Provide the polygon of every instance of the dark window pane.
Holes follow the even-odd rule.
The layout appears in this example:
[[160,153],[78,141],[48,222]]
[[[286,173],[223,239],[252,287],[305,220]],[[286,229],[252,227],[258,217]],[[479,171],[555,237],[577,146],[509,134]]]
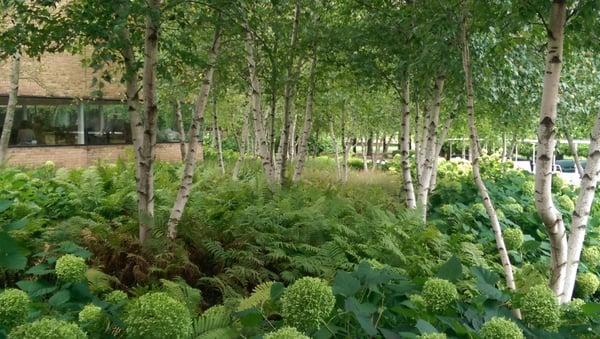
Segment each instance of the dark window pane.
[[91,145],[110,144],[123,144],[132,142],[126,106],[122,105],[85,105],[86,125],[85,131],[86,135],[86,143]]

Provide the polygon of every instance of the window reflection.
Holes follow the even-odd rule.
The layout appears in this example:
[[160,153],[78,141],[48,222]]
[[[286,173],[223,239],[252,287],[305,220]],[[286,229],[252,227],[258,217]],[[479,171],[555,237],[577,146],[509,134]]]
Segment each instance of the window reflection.
[[[127,115],[126,107],[122,105],[107,105],[78,104],[74,105],[43,106],[37,105],[16,107],[13,126],[9,146],[59,145],[77,145],[88,144],[92,145],[115,144],[131,143],[131,135]],[[1,132],[6,110],[6,106],[0,106],[0,130]]]

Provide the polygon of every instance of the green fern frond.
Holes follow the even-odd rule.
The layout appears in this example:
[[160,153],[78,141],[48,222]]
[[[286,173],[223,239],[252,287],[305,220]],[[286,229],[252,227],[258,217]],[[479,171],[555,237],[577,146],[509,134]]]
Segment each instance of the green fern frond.
[[270,300],[271,289],[273,285],[273,281],[269,281],[258,285],[255,287],[251,295],[241,300],[236,310],[239,312],[252,308],[262,309],[263,305]]

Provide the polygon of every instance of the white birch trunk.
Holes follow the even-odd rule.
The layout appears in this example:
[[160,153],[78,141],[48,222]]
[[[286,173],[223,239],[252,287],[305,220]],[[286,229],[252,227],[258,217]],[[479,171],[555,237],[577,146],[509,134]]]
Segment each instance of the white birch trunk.
[[154,177],[153,173],[155,158],[155,150],[157,126],[158,112],[156,97],[156,85],[158,57],[159,21],[161,0],[149,0],[148,5],[151,13],[147,15],[144,42],[143,92],[144,94],[144,106],[143,133],[141,145],[140,169],[141,193],[139,197],[141,202],[139,234],[140,243],[144,243],[150,229],[154,223]]
[[445,142],[450,128],[453,120],[450,116],[446,121],[446,122],[439,136],[436,141],[435,162],[434,160],[433,167],[429,188],[430,193],[434,191],[437,184],[438,164],[438,159],[441,153],[442,148]]
[[[480,173],[479,161],[480,159],[480,149],[474,111],[474,96],[472,74],[468,40],[467,35],[467,17],[463,18],[461,35],[462,47],[462,60],[465,77],[465,82],[467,98],[467,106],[468,122],[470,134],[470,141],[472,152],[472,167],[474,179],[483,203],[491,223],[491,226],[495,236],[496,245],[504,271],[505,279],[508,288],[512,291],[516,291],[516,286],[513,274],[512,265],[504,241],[500,224],[498,220],[497,214]],[[516,317],[520,319],[520,312],[517,308],[512,311]]]
[[282,143],[281,152],[279,157],[278,180],[281,184],[285,182],[289,147],[291,123],[291,114],[295,89],[295,81],[296,74],[300,71],[295,69],[294,65],[296,61],[296,54],[300,16],[300,1],[297,0],[295,4],[294,18],[291,37],[290,50],[290,54],[288,62],[287,77],[284,90],[284,115],[282,137],[279,143]]
[[554,0],[552,5],[549,23],[548,42],[540,115],[540,122],[538,130],[538,138],[535,177],[535,203],[538,213],[545,225],[551,243],[551,273],[550,286],[558,298],[562,299],[566,275],[567,255],[567,240],[564,223],[561,214],[556,208],[552,199],[552,183],[554,151],[556,144],[556,130],[557,106],[562,62],[564,30],[566,11],[566,5],[564,0]]
[[337,180],[341,180],[341,170],[339,156],[339,148],[338,141],[335,134],[333,122],[334,121],[330,121],[330,131],[332,139],[334,145],[334,149],[335,157],[334,157],[336,169],[336,174]]
[[238,178],[240,169],[242,165],[245,158],[245,154],[247,149],[248,142],[249,126],[249,122],[251,111],[245,116],[242,128],[242,133],[241,140],[239,144],[239,156],[234,167],[233,171],[232,176],[234,180]]
[[195,106],[193,119],[188,133],[189,143],[184,168],[178,193],[170,213],[167,227],[168,229],[168,235],[170,239],[175,239],[177,235],[177,228],[188,200],[192,185],[196,164],[196,154],[203,141],[202,134],[204,127],[204,115],[212,83],[215,65],[220,44],[220,30],[216,29],[214,34],[211,48],[208,55],[208,60],[209,64],[204,74],[202,84],[199,91]]
[[429,190],[434,166],[433,162],[437,160],[435,153],[437,149],[436,144],[436,133],[438,125],[441,102],[441,96],[445,80],[443,76],[437,76],[435,83],[435,89],[434,93],[433,104],[430,110],[429,117],[426,125],[427,129],[423,131],[426,135],[423,139],[421,147],[424,151],[422,154],[422,162],[423,161],[421,174],[419,177],[419,186],[417,194],[417,204],[422,214],[422,219],[426,221]]
[[313,117],[314,97],[316,78],[317,54],[317,47],[315,43],[313,47],[313,52],[311,65],[309,79],[309,83],[304,120],[304,124],[302,134],[300,138],[298,150],[297,160],[293,176],[294,183],[300,179],[306,158],[307,154],[308,141],[312,128]]
[[580,178],[580,179],[584,176],[584,171],[579,158],[577,145],[574,142],[572,137],[566,128],[564,130],[564,134],[568,142],[568,144],[573,154],[575,167]]
[[572,297],[579,264],[580,257],[584,242],[592,204],[594,199],[598,181],[598,176],[600,172],[600,112],[598,112],[592,133],[586,167],[585,171],[581,178],[579,194],[572,216],[571,232],[568,241],[568,248],[565,284],[561,302],[565,303],[570,301]]
[[248,64],[250,84],[251,88],[251,99],[253,115],[252,114],[253,121],[254,135],[256,146],[256,152],[260,158],[265,175],[270,189],[274,189],[274,184],[276,180],[271,158],[271,152],[269,147],[265,130],[265,126],[263,121],[261,105],[261,90],[257,72],[255,56],[255,43],[253,35],[247,23],[245,23],[246,37],[245,43],[247,64]]
[[345,142],[343,158],[343,178],[342,180],[344,183],[347,182],[349,174],[349,167],[348,162],[349,158],[349,154],[352,147],[352,138],[348,138]]
[[222,141],[221,134],[218,123],[217,110],[217,99],[216,94],[213,94],[213,108],[212,112],[213,124],[213,128],[215,139],[215,147],[216,147],[219,164],[220,169],[222,174],[225,174],[225,166],[223,156],[222,145]]
[[410,93],[408,80],[406,82],[403,89],[402,108],[401,130],[402,128],[400,148],[401,160],[401,165],[402,169],[404,190],[407,207],[411,209],[417,209],[416,201],[410,166],[409,154],[410,132]]
[[185,137],[185,132],[182,113],[181,104],[180,100],[176,100],[176,106],[175,115],[179,138],[181,157],[182,161],[185,161],[185,157],[187,153],[187,147]]
[[366,173],[368,170],[368,166],[367,147],[367,139],[365,138],[361,138],[361,151],[363,163],[363,168]]
[[15,114],[18,98],[18,93],[20,73],[21,56],[19,52],[16,52],[12,57],[9,91],[8,100],[2,133],[0,140],[0,165],[4,165],[8,157],[8,147],[14,120],[14,112]]

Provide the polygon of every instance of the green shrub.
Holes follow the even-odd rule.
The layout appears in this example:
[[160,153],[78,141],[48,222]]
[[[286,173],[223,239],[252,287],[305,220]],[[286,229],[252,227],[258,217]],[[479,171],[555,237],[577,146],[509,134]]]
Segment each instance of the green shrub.
[[600,264],[600,247],[596,246],[590,246],[584,248],[581,254],[582,261],[590,268],[594,269],[598,267]]
[[423,298],[428,308],[435,312],[443,312],[453,303],[458,300],[458,293],[455,285],[449,281],[437,278],[431,278],[425,282],[422,293]]
[[117,305],[126,303],[128,300],[128,295],[124,292],[120,290],[114,290],[116,291],[112,291],[105,296],[104,299],[106,302]]
[[556,331],[560,322],[560,308],[556,297],[551,289],[545,285],[538,285],[529,289],[522,299],[520,307],[522,312],[524,322],[531,326],[533,326],[551,331]]
[[286,324],[293,326],[302,331],[308,332],[312,330],[320,328],[321,323],[325,322],[333,309],[335,303],[335,299],[331,287],[322,279],[310,277],[305,277],[298,280],[286,289],[282,297],[282,314]]
[[85,259],[71,254],[67,254],[62,256],[56,261],[55,267],[55,271],[57,278],[65,282],[69,282],[72,283],[81,282],[86,280],[86,272],[88,267],[85,262]]
[[487,321],[481,328],[479,332],[482,339],[525,339],[522,331],[517,324],[512,321],[502,318],[498,317],[494,317]]
[[583,306],[585,305],[585,301],[581,299],[575,298],[568,303],[561,305],[562,317],[563,323],[570,325],[575,325],[587,323],[588,317],[584,311]]
[[307,336],[297,330],[296,328],[292,327],[283,327],[276,331],[269,333],[267,333],[264,337],[264,339],[309,339],[311,338]]
[[44,318],[34,322],[25,324],[17,327],[11,331],[8,337],[10,339],[84,339],[88,337],[86,335],[76,324],[65,321],[51,318]]
[[409,301],[418,308],[425,308],[427,305],[424,299],[421,295],[417,294],[413,294],[409,296]]
[[82,329],[83,329],[89,334],[102,334],[106,328],[108,324],[107,319],[108,319],[102,308],[92,304],[88,304],[80,312],[78,316],[79,323]]
[[27,319],[31,302],[28,296],[25,292],[17,289],[7,289],[0,293],[0,327],[9,330],[15,326],[19,325],[25,322]]
[[349,158],[348,161],[348,167],[352,169],[359,170],[363,170],[364,168],[364,164],[363,160],[356,158]]
[[560,207],[569,213],[573,212],[575,208],[575,204],[574,203],[570,197],[566,195],[560,195],[557,200]]
[[418,339],[446,339],[447,337],[445,333],[435,333],[431,332],[433,333],[427,333],[417,336]]
[[504,230],[503,236],[505,243],[506,246],[508,250],[516,250],[520,249],[523,244],[524,240],[524,236],[522,231],[518,228],[508,228]]
[[123,320],[126,326],[127,338],[186,338],[190,336],[192,331],[192,320],[186,305],[170,297],[166,294],[162,292],[151,292],[140,297],[128,304],[125,316]]
[[600,281],[596,275],[596,274],[589,272],[581,273],[577,276],[576,280],[576,284],[578,295],[585,298],[593,295],[598,289],[600,285]]

